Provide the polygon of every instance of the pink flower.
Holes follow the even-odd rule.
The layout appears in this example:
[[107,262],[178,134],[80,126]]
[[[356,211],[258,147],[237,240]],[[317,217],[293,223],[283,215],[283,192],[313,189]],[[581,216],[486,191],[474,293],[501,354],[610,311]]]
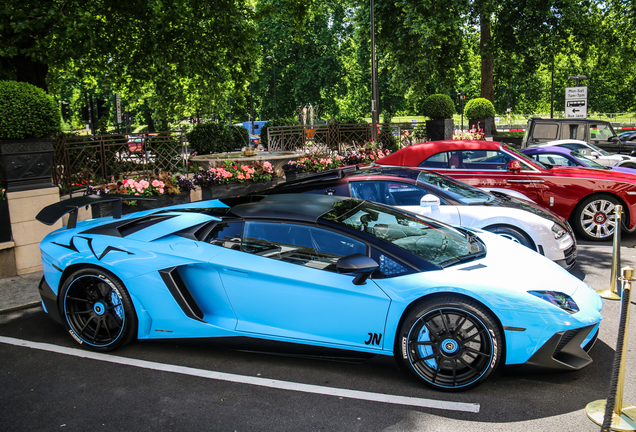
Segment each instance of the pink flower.
[[158,190],[160,194],[163,194],[164,193],[164,189],[163,188],[159,188]]
[[239,172],[237,176],[237,178],[240,180],[242,180],[246,177],[242,174],[244,173]]

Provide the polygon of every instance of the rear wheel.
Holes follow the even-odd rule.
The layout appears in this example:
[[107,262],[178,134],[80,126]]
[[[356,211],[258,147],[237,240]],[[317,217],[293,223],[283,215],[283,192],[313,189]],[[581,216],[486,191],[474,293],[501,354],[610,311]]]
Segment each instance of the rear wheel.
[[500,330],[491,313],[482,306],[474,302],[453,297],[446,297],[422,301],[408,314],[400,330],[398,357],[402,364],[424,383],[436,389],[448,391],[460,391],[478,386],[499,366],[503,353],[503,339]]
[[600,194],[585,198],[577,206],[572,217],[572,225],[579,235],[588,240],[597,241],[608,240],[613,236],[616,226],[616,222],[615,207],[620,203],[617,199],[609,195]]
[[71,274],[66,280],[62,288],[60,296],[60,309],[64,322],[72,337],[80,344],[96,351],[109,351],[125,345],[133,339],[137,330],[137,320],[132,302],[128,293],[122,283],[117,280],[112,274],[102,269],[90,267],[82,269]]

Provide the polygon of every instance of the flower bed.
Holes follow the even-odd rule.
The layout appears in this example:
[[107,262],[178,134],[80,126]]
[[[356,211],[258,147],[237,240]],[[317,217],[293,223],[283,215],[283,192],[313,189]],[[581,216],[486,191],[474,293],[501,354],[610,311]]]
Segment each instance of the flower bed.
[[201,171],[193,176],[193,183],[202,188],[202,200],[223,198],[237,196],[263,189],[275,184],[272,164],[266,161],[262,163],[256,162],[248,164],[242,164],[236,161],[226,161],[219,166]]

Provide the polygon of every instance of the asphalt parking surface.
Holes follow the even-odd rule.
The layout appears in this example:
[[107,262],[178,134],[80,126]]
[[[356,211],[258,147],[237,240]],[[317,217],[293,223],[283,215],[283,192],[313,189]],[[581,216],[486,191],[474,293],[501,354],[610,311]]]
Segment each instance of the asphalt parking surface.
[[[336,431],[597,431],[601,428],[587,418],[584,409],[589,402],[607,398],[617,333],[620,303],[606,300],[599,339],[590,353],[595,362],[578,372],[522,375],[509,371],[501,371],[477,388],[463,393],[445,393],[425,388],[406,372],[398,370],[391,359],[377,359],[361,364],[310,359],[232,350],[212,342],[137,342],[102,357],[84,358],[91,354],[80,349],[62,327],[52,322],[38,306],[0,314],[0,430],[15,431],[30,430],[101,430]],[[588,245],[581,241],[577,266],[572,273],[596,289],[608,288],[612,253],[611,243]],[[636,403],[636,326],[632,318],[623,402]],[[636,238],[623,237],[622,265],[636,265]],[[440,405],[436,408],[426,408],[431,401]]]

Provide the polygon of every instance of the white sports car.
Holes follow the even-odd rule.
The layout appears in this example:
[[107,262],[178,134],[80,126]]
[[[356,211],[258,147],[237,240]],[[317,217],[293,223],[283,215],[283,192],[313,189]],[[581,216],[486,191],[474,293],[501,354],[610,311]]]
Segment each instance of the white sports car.
[[622,167],[636,169],[636,157],[627,155],[610,153],[592,144],[579,140],[567,139],[565,140],[558,140],[549,142],[536,147],[558,146],[574,150],[586,157],[593,160],[602,165],[608,167]]
[[400,167],[376,167],[368,168],[349,167],[320,173],[294,181],[283,183],[265,191],[255,192],[259,194],[292,193],[309,193],[353,197],[395,206],[405,210],[427,216],[449,224],[477,228],[498,234],[528,247],[551,259],[567,269],[571,269],[575,264],[577,247],[573,232],[568,222],[560,216],[532,202],[497,191],[486,192],[453,179],[425,169]]

